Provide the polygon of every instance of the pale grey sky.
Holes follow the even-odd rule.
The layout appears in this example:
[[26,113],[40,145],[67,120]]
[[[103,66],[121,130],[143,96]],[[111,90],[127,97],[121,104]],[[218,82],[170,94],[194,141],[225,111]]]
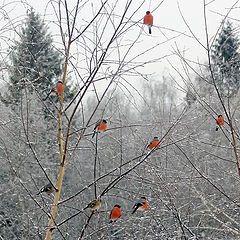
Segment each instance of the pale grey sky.
[[[164,42],[169,39],[174,38],[159,46],[154,53],[155,57],[162,56],[173,53],[177,46],[182,53],[184,50],[184,56],[188,59],[194,62],[203,62],[207,60],[206,50],[192,37],[188,28],[182,18],[179,9],[180,9],[188,25],[194,34],[203,45],[206,45],[206,39],[203,10],[204,0],[165,0],[159,8],[153,12],[154,20],[153,34],[150,36],[144,33],[141,37],[145,47],[150,47],[160,42]],[[2,59],[7,45],[12,43],[7,38],[9,35],[11,40],[16,36],[14,33],[6,31],[7,27],[10,27],[9,22],[9,17],[14,23],[17,20],[22,20],[29,5],[34,7],[37,12],[44,17],[45,21],[49,24],[50,31],[54,34],[59,35],[59,30],[55,22],[55,17],[51,1],[47,0],[23,0],[19,1],[5,0],[1,0],[0,8],[1,26],[0,32],[2,33],[1,49]],[[231,7],[235,4],[234,8],[229,12],[229,19],[233,22],[237,33],[239,30],[240,2],[235,0],[206,0],[207,5],[206,8],[208,30],[210,39],[214,37],[220,25],[221,21],[229,11]],[[146,73],[154,72],[156,78],[171,71],[174,74],[169,62],[181,70],[181,65],[177,56],[173,56],[166,58],[160,62],[146,66]],[[146,0],[143,6],[135,18],[136,22],[144,16],[146,9],[151,11],[163,0]],[[90,3],[88,3],[82,14],[82,19],[91,18],[91,14]],[[76,0],[68,0],[69,8],[75,6]],[[94,6],[98,6],[99,0],[92,0]],[[133,2],[132,9],[134,11],[134,4],[139,4],[140,0]],[[60,41],[59,37],[54,40]],[[132,31],[127,34],[134,34]],[[114,0],[109,1],[114,3]]]

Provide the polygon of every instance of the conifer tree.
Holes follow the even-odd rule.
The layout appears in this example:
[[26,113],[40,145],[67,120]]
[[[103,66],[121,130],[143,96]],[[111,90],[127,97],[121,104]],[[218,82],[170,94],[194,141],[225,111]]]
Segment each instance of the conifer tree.
[[240,73],[240,69],[239,40],[234,31],[232,24],[228,20],[223,26],[221,31],[218,36],[214,45],[213,44],[213,49],[211,57],[213,62],[215,77],[216,75],[216,83],[219,89],[223,95],[231,97],[235,95],[239,88]]
[[7,96],[5,96],[5,103],[14,104],[18,104],[19,102],[21,91],[26,88],[31,92],[35,88],[39,93],[42,98],[44,98],[50,89],[56,86],[57,81],[60,80],[62,73],[62,69],[63,57],[61,57],[60,52],[55,49],[53,45],[53,41],[51,36],[48,32],[48,28],[41,19],[39,15],[31,8],[27,13],[27,17],[19,35],[20,39],[16,41],[10,52],[11,67],[10,74],[9,72],[10,79]]

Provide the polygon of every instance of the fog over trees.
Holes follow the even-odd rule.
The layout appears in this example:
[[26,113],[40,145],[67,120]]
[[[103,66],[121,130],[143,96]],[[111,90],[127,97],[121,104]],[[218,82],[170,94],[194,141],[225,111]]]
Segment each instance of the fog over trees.
[[[173,239],[240,239],[240,187],[239,144],[240,138],[239,79],[240,59],[239,22],[224,15],[213,38],[208,31],[209,22],[206,13],[208,6],[203,0],[203,23],[205,31],[205,43],[200,42],[186,21],[187,33],[180,33],[192,38],[205,49],[205,61],[196,63],[191,62],[177,46],[166,54],[161,51],[169,40],[158,40],[155,34],[167,30],[160,25],[154,12],[161,8],[166,1],[149,1],[149,9],[144,8],[144,1],[123,0],[85,1],[74,0],[74,4],[64,1],[49,1],[45,9],[51,8],[53,20],[46,20],[48,15],[40,15],[37,10],[25,3],[26,11],[22,19],[10,17],[9,7],[21,4],[14,1],[4,2],[0,7],[0,18],[3,24],[0,30],[1,47],[0,62],[0,82],[1,86],[0,105],[0,162],[0,239],[55,239]],[[169,61],[169,70],[160,76],[150,72],[148,66],[159,64],[173,54],[181,61],[181,69]],[[154,17],[151,36],[142,21],[147,9]],[[121,206],[122,216],[114,222],[110,223],[109,215],[115,205]],[[133,206],[144,196],[148,202],[148,207],[142,212],[141,207],[132,215]],[[85,209],[90,202],[101,199],[101,206],[98,210]],[[107,129],[101,132],[95,124],[100,120],[107,120]],[[216,131],[218,115],[224,116],[225,124]],[[147,148],[155,136],[161,143],[152,149]],[[53,34],[52,25],[53,22],[58,32]],[[178,39],[179,33],[176,29],[174,39]],[[238,2],[228,12],[238,7]],[[61,83],[64,91],[58,90]],[[96,134],[92,137],[95,128]]]

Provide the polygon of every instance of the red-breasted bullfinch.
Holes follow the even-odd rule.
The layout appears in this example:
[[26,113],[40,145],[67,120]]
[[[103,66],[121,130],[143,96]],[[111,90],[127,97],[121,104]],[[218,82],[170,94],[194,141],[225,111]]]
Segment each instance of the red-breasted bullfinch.
[[115,221],[119,218],[120,218],[121,214],[121,209],[120,205],[115,205],[110,214],[110,223],[114,222]]
[[158,150],[160,143],[160,142],[158,138],[159,137],[154,137],[154,138],[147,147],[147,148],[151,150],[156,147]]
[[62,81],[58,81],[56,88],[51,89],[51,90],[47,95],[45,99],[43,99],[43,101],[47,100],[47,99],[51,94],[55,94],[59,95],[63,93],[63,85]]
[[153,24],[153,17],[151,13],[149,12],[151,11],[147,11],[145,17],[144,15],[143,23],[147,25],[149,29],[149,34],[151,34],[152,33],[151,28]]
[[217,124],[216,129],[217,132],[219,127],[219,126],[223,126],[224,124],[224,117],[223,119],[222,115],[218,115],[218,117],[216,121],[216,126]]
[[146,210],[148,206],[148,202],[146,198],[145,197],[141,197],[141,198],[133,207],[132,215],[133,214],[138,210],[138,209],[142,211]]
[[96,124],[94,130],[94,134],[93,132],[92,139],[95,135],[97,131],[98,132],[105,131],[107,127],[107,121],[105,120],[99,120]]

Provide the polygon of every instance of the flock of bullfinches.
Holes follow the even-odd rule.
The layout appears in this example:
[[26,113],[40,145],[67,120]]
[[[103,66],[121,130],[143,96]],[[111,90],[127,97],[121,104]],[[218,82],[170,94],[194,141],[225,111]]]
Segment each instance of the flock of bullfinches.
[[[147,209],[148,205],[148,201],[145,197],[141,197],[141,198],[133,207],[132,214],[133,214],[138,210],[143,210]],[[121,206],[117,204],[115,204],[110,214],[110,223],[116,221],[121,215]],[[103,132],[107,129],[107,122],[104,118],[103,120],[99,120],[96,124],[93,133],[92,138],[94,137],[96,133]],[[88,209],[92,210],[93,211],[97,211],[101,206],[101,199],[100,197],[90,202],[83,210]],[[54,192],[55,188],[51,183],[48,183],[48,184],[41,188],[41,190],[36,194],[38,195],[41,193],[45,193],[49,195]],[[147,147],[150,151],[151,150],[155,148],[159,148],[160,142],[160,141],[158,137],[154,137],[154,138],[149,144]]]
[[[146,210],[148,206],[148,202],[146,198],[145,197],[141,197],[141,198],[138,202],[137,201],[133,207],[132,214],[133,214],[138,210]],[[115,204],[111,212],[109,217],[110,219],[110,223],[116,221],[121,215],[121,206],[117,204]],[[107,128],[107,121],[103,119],[98,121],[95,126],[92,138],[94,137],[96,133],[105,131]],[[152,33],[151,28],[153,24],[153,17],[149,10],[148,12],[147,10],[145,17],[144,15],[143,23],[148,26],[149,34],[151,34]],[[83,210],[88,209],[92,210],[93,211],[97,211],[101,206],[101,200],[102,199],[98,198],[89,203]],[[62,94],[63,92],[63,83],[59,80],[56,88],[52,89],[47,95],[44,101],[51,95],[49,94]],[[49,183],[43,187],[42,188],[37,194],[37,195],[41,193],[45,193],[49,195],[54,192],[55,188],[51,183]],[[159,138],[158,137],[154,137],[147,147],[150,151],[151,150],[155,148],[159,148],[160,142]],[[222,115],[218,115],[218,117],[216,121],[216,131],[218,131],[219,127],[223,126],[224,124],[224,119]]]

